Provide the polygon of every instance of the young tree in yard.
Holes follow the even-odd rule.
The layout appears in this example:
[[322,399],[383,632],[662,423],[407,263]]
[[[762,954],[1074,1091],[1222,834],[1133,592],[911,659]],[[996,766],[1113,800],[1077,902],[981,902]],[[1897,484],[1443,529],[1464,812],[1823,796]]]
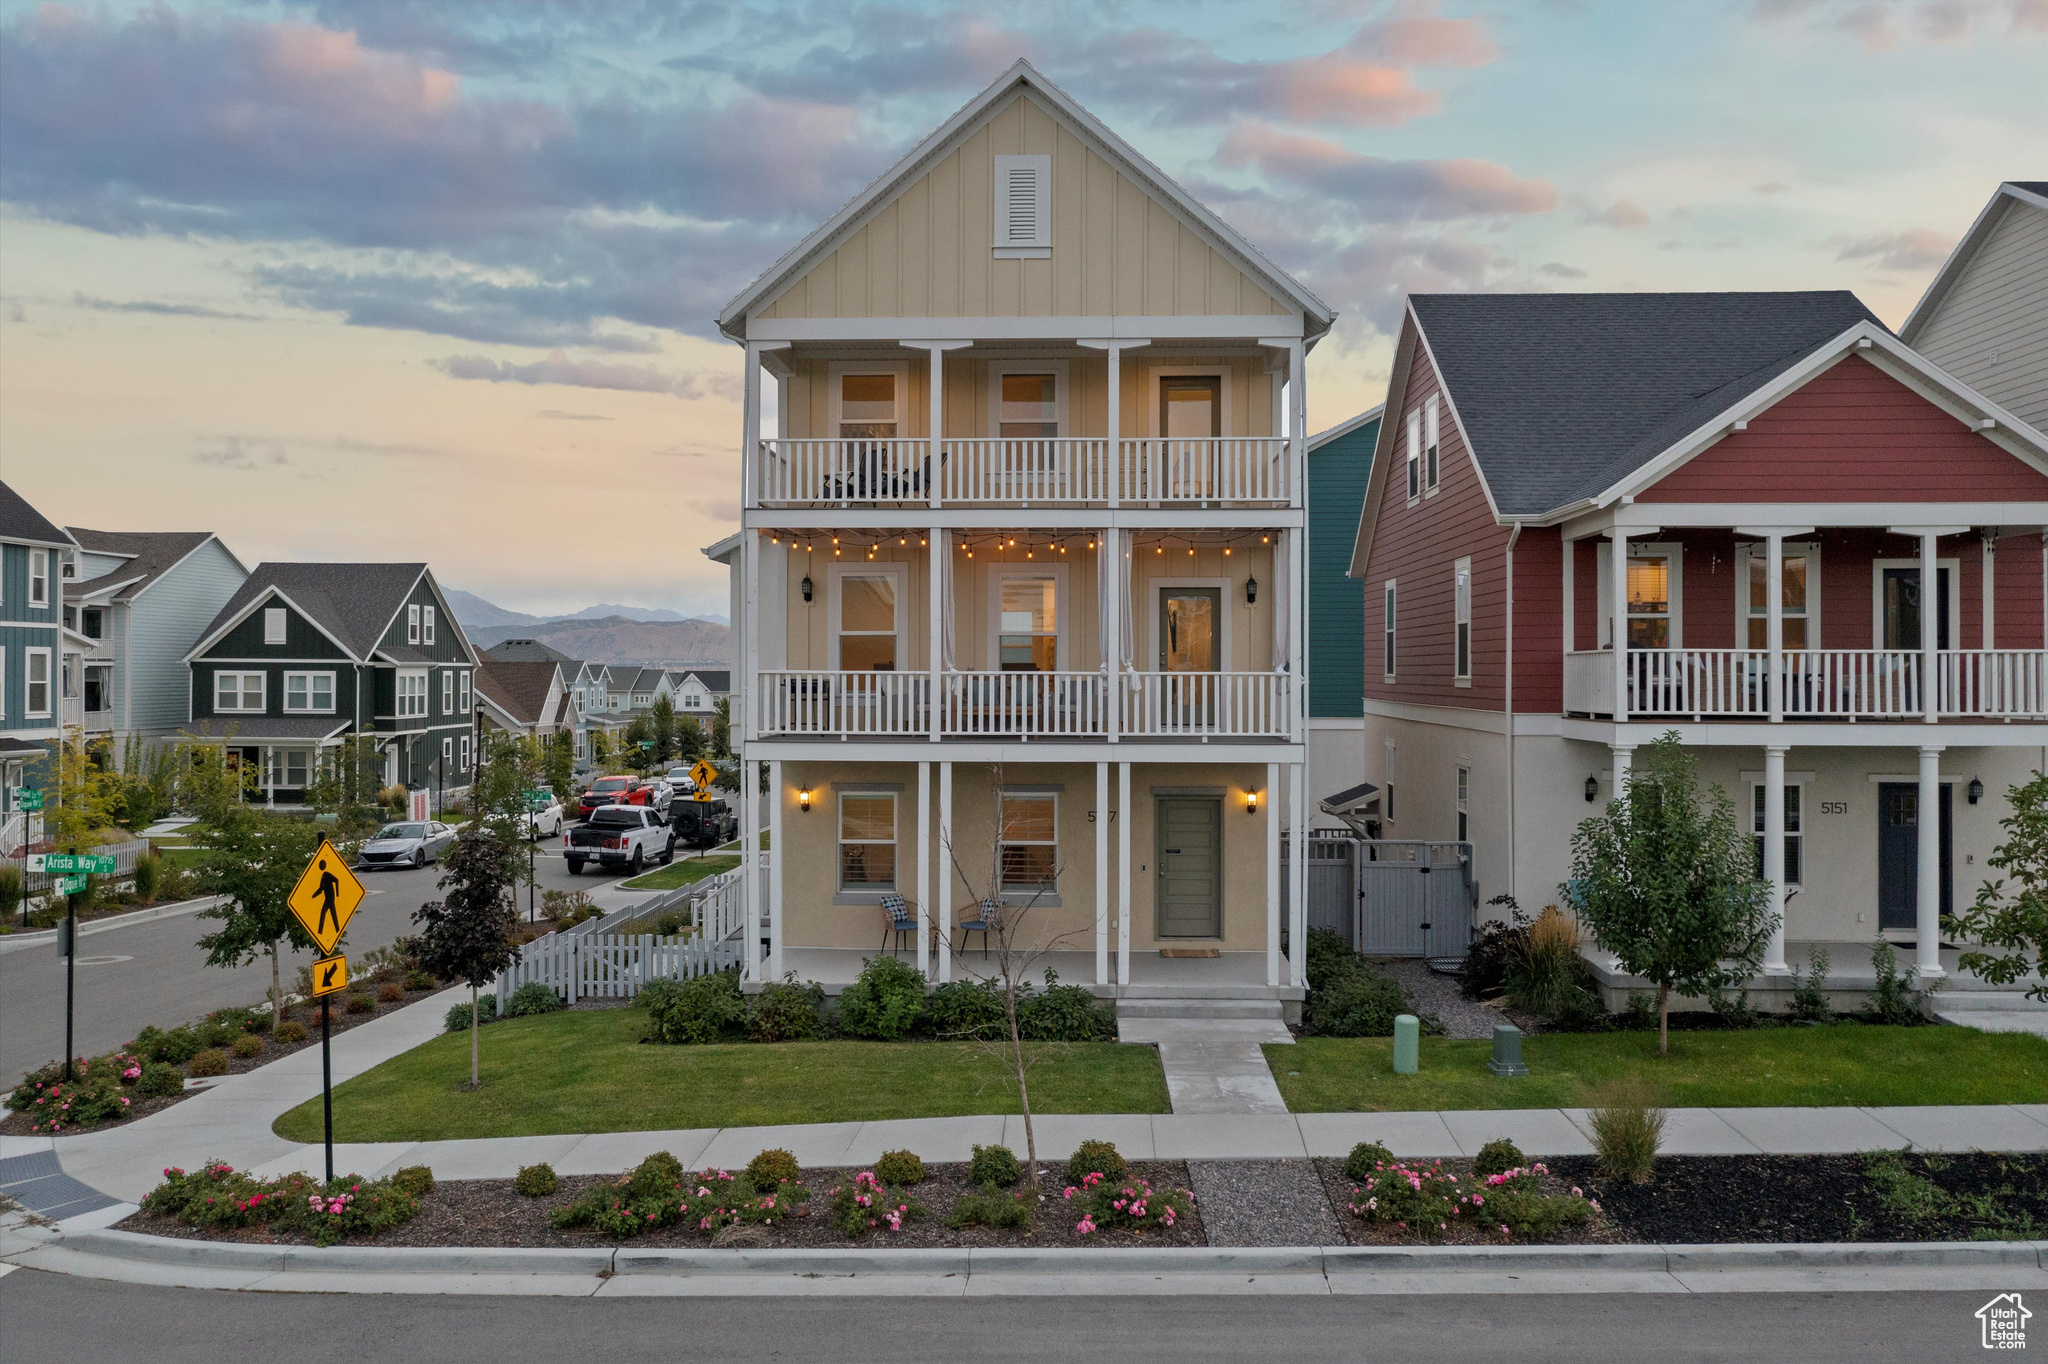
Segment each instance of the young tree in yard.
[[565,732],[554,735],[547,741],[543,761],[543,774],[547,784],[566,809],[574,796],[574,734]]
[[673,703],[669,696],[663,695],[657,697],[653,703],[648,717],[650,734],[654,744],[653,756],[656,763],[665,766],[676,754],[677,718]]
[[686,717],[680,720],[678,730],[676,760],[683,764],[691,764],[705,755],[705,728],[696,717]]
[[2008,949],[2002,955],[1976,949],[1960,955],[1959,965],[1993,984],[2007,985],[2033,974],[2038,980],[2026,988],[2030,998],[2048,1001],[2048,986],[2038,979],[2048,973],[2048,776],[2038,771],[2026,784],[2008,788],[2009,815],[2000,821],[2007,838],[1987,860],[1988,867],[2005,875],[1981,885],[1972,908],[1951,917],[1947,929],[1957,937],[1986,947]]
[[633,719],[626,728],[621,749],[626,764],[636,771],[645,772],[653,760],[653,752],[651,746],[654,742],[651,723],[644,715]]
[[706,755],[715,761],[732,757],[730,746],[730,698],[720,698],[715,704],[710,733],[706,746]]
[[591,749],[593,765],[600,774],[610,770],[612,763],[614,746],[609,732],[599,727],[591,732]]
[[80,731],[75,728],[65,731],[56,744],[52,760],[54,768],[42,819],[49,845],[58,850],[88,850],[97,845],[99,831],[111,826],[121,801],[120,779],[101,761],[105,754],[89,748]]
[[222,928],[201,938],[197,944],[208,952],[208,965],[237,968],[267,954],[270,960],[273,1018],[282,1019],[281,950],[286,940],[295,948],[311,948],[313,943],[285,903],[321,838],[310,822],[267,815],[232,805],[219,825],[198,825],[192,839],[205,850],[198,867],[199,884],[206,892],[227,897],[224,903],[203,911],[199,917],[220,920]]
[[368,831],[367,826],[382,822],[377,803],[382,782],[383,760],[374,737],[353,736],[322,752],[314,770],[313,780],[306,794],[307,802],[319,813],[334,816],[337,842],[345,842]]
[[254,772],[243,768],[235,755],[229,754],[224,744],[196,743],[185,746],[185,760],[179,783],[179,801],[204,825],[216,828],[224,826],[231,812],[243,808],[245,792],[251,787]]
[[1718,786],[1701,791],[1692,761],[1673,731],[1641,750],[1621,796],[1608,804],[1606,813],[1581,822],[1573,837],[1572,881],[1561,890],[1602,946],[1615,953],[1624,969],[1657,984],[1660,1055],[1668,1052],[1668,1009],[1672,991],[1694,997],[1745,982],[1756,970],[1778,917],[1769,909],[1769,886],[1754,875],[1754,843],[1739,827],[1733,803]]
[[512,892],[521,868],[513,847],[488,829],[472,825],[464,829],[444,859],[445,872],[437,884],[445,898],[425,904],[412,916],[423,931],[418,939],[421,964],[434,975],[465,981],[471,988],[472,1088],[480,1087],[477,1006],[479,991],[515,960],[517,950],[510,942],[518,923]]

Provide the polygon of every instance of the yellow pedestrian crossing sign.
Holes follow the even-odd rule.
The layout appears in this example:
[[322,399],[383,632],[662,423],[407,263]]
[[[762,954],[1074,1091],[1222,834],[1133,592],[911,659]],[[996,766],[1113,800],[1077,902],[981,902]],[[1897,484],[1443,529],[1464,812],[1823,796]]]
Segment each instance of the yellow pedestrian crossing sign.
[[288,897],[288,906],[325,956],[330,957],[334,954],[349,921],[367,893],[336,848],[324,838]]
[[347,965],[345,956],[338,955],[315,961],[311,967],[312,985],[312,997],[316,998],[344,990],[348,983]]
[[708,761],[701,759],[695,763],[690,772],[690,776],[694,787],[693,800],[700,802],[707,802],[712,799],[712,789],[719,776],[717,768]]

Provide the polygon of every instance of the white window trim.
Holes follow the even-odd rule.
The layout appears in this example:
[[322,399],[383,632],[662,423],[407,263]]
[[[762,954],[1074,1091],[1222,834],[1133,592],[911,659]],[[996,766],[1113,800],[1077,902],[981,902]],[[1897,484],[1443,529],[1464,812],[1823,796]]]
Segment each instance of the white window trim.
[[[844,835],[844,803],[847,797],[871,798],[888,797],[891,807],[891,836],[887,843],[900,854],[903,845],[900,793],[894,790],[851,788],[835,791],[834,870],[834,885],[840,895],[856,895],[900,893],[901,867],[897,867],[898,874],[888,886],[871,883],[849,886],[843,881],[844,867],[843,849],[847,842]],[[856,840],[864,845],[882,846],[882,840]]]
[[1470,842],[1470,766],[1464,762],[1455,766],[1454,794],[1457,840],[1461,842]]
[[[1803,617],[1807,622],[1807,649],[1821,649],[1821,546],[1818,541],[1808,542],[1787,542],[1783,547],[1782,557],[1786,562],[1798,557],[1806,559],[1807,596]],[[1743,649],[1748,647],[1747,623],[1751,620],[1766,620],[1765,614],[1752,615],[1748,589],[1751,562],[1765,559],[1768,547],[1762,542],[1739,542],[1736,547],[1736,611],[1737,635],[1732,647]],[[1881,633],[1881,602],[1879,608],[1879,627]],[[1782,617],[1788,620],[1798,618],[1788,614]],[[1957,575],[1951,574],[1951,583],[1955,583]]]
[[[213,691],[213,709],[216,714],[261,714],[267,709],[267,674],[260,671],[253,672],[225,669],[217,669],[214,674]],[[233,677],[238,679],[236,687],[237,705],[231,708],[223,708],[220,703],[221,692],[220,681],[222,677]],[[257,680],[256,694],[257,698],[255,705],[246,704],[248,692],[244,682],[252,677]]]
[[[23,672],[24,698],[24,719],[49,718],[54,712],[57,698],[58,680],[54,670],[53,650],[46,647],[32,647],[23,649],[25,657]],[[44,662],[43,683],[45,690],[45,706],[39,709],[33,704],[31,690],[34,685],[34,662],[39,655]]]
[[[1921,566],[1917,557],[1876,559],[1872,563],[1872,650],[1883,650],[1884,628],[1883,576],[1886,569],[1917,569]],[[1960,600],[1960,560],[1954,557],[1936,557],[1937,577],[1942,569],[1948,570],[1949,593],[1950,649],[1961,648],[1962,618]]]
[[287,632],[287,616],[286,609],[282,607],[264,607],[263,612],[263,642],[266,646],[286,644]]
[[1149,637],[1141,670],[1159,671],[1159,655],[1164,623],[1161,601],[1162,589],[1179,588],[1210,588],[1219,590],[1219,620],[1218,624],[1219,672],[1236,671],[1232,640],[1232,580],[1228,578],[1182,577],[1156,577],[1142,580],[1148,595]]
[[467,771],[471,768],[472,748],[472,736],[466,732],[460,738],[459,761],[459,770]]
[[[1798,800],[1800,827],[1796,830],[1787,829],[1783,835],[1787,840],[1798,839],[1800,847],[1798,861],[1799,879],[1786,878],[1785,890],[1803,889],[1808,852],[1805,843],[1810,810],[1805,789],[1815,779],[1812,772],[1786,772],[1784,784],[1786,790],[1799,790]],[[1749,835],[1753,845],[1760,844],[1765,835],[1756,825],[1759,816],[1757,808],[1758,794],[1766,788],[1762,773],[1746,772],[1742,775],[1751,788],[1750,799],[1745,811],[1749,827],[1746,831]]]
[[1423,440],[1422,463],[1423,494],[1425,498],[1434,496],[1439,489],[1441,473],[1440,418],[1440,404],[1438,395],[1432,395],[1425,399],[1423,410]]
[[7,715],[5,704],[6,650],[5,646],[0,646],[0,719],[4,719]]
[[1069,592],[1068,564],[1055,562],[1041,566],[1030,561],[1022,564],[1006,562],[990,564],[988,587],[988,633],[986,643],[986,669],[993,672],[1002,670],[1000,654],[1002,585],[1005,580],[1018,578],[1052,579],[1055,589],[1055,610],[1056,638],[1055,671],[1069,671]]
[[1020,359],[1007,359],[988,363],[988,435],[993,438],[1001,437],[1002,378],[1011,374],[1050,374],[1055,378],[1056,396],[1055,411],[1056,439],[1069,435],[1069,379],[1070,363],[1065,359],[1024,360]]
[[50,592],[49,553],[47,549],[31,548],[29,552],[29,580],[27,604],[31,607],[45,607],[50,605],[51,596]]
[[[1631,542],[1627,545],[1628,558],[1668,558],[1670,587],[1668,648],[1674,651],[1683,647],[1683,594],[1684,546],[1682,542]],[[1607,634],[1598,647],[1613,648],[1612,627],[1614,613],[1612,606],[1612,541],[1601,541],[1596,548],[1597,616],[1600,630]]]
[[455,713],[455,675],[453,670],[441,670],[441,712],[444,717]]
[[[397,718],[421,718],[427,715],[427,668],[399,668],[395,679],[394,713]],[[407,710],[407,684],[409,679],[417,679],[419,684],[418,693],[421,708],[417,711]]]
[[436,611],[434,606],[425,604],[422,608],[422,620],[421,643],[425,645],[433,645],[436,641]]
[[417,645],[420,641],[420,607],[416,604],[408,604],[407,609],[407,643]]
[[[1468,687],[1472,686],[1472,559],[1468,556],[1454,560],[1453,682],[1457,686]],[[1463,667],[1459,667],[1461,651]]]
[[1395,817],[1395,788],[1397,741],[1389,736],[1384,743],[1384,760],[1381,807],[1382,820],[1387,824],[1393,824]]
[[1196,364],[1192,365],[1164,365],[1149,367],[1145,386],[1148,398],[1145,422],[1147,433],[1154,438],[1163,438],[1164,434],[1160,429],[1161,380],[1169,378],[1194,377],[1208,377],[1219,379],[1219,425],[1223,438],[1234,435],[1234,420],[1232,394],[1234,374],[1232,366],[1219,364]]
[[1382,643],[1383,681],[1390,684],[1396,681],[1398,660],[1398,603],[1397,580],[1389,579],[1383,583],[1382,600]]
[[[995,259],[1049,259],[1050,253],[1051,154],[998,154],[993,157],[992,194],[992,248]],[[1033,231],[1028,238],[1018,236],[1009,230],[1010,214],[1008,187],[1011,173],[1016,167],[1034,171],[1035,202],[1033,208]]]
[[[1001,849],[1005,843],[1014,843],[1019,846],[1048,846],[1038,840],[1006,839],[1001,803],[1010,800],[1051,800],[1053,807],[1053,836],[1049,846],[1053,849],[1052,863],[1056,874],[1059,866],[1060,826],[1060,797],[1059,792],[1017,789],[999,792],[997,843],[997,874],[1000,883],[1002,863]],[[1011,885],[999,883],[997,893],[1012,896],[1028,896],[1039,892],[1041,905],[1057,891],[1056,878],[1053,884]]]
[[908,428],[910,366],[908,361],[878,361],[872,362],[834,361],[828,363],[827,383],[828,387],[827,437],[838,441],[841,422],[843,378],[852,375],[890,374],[896,377],[895,389],[894,418],[898,439],[913,438]]
[[1419,410],[1410,410],[1406,415],[1405,431],[1406,445],[1406,456],[1404,468],[1404,493],[1406,506],[1411,507],[1418,505],[1422,496],[1421,477],[1421,414]]
[[452,737],[444,736],[442,740],[442,776],[445,780],[455,760],[454,747],[454,741]]
[[910,650],[909,607],[910,564],[898,561],[878,561],[853,564],[828,564],[827,592],[828,600],[828,646],[833,671],[843,670],[840,658],[842,582],[848,577],[868,577],[887,576],[895,579],[895,628],[897,673],[912,671]]
[[457,671],[458,683],[459,713],[466,715],[470,713],[472,707],[471,676],[467,669]]
[[[336,673],[332,671],[289,671],[284,674],[284,709],[286,714],[335,714]],[[307,706],[296,708],[291,705],[293,679],[306,679]],[[314,681],[320,678],[326,678],[330,701],[324,708],[313,704],[314,690]]]

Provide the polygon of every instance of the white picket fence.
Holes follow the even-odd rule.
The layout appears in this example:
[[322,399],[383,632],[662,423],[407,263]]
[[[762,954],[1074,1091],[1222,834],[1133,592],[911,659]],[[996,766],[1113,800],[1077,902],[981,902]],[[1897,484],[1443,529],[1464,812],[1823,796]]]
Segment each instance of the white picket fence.
[[523,945],[519,959],[496,979],[497,1010],[502,1013],[514,991],[531,981],[548,985],[569,1004],[587,998],[632,998],[648,982],[661,979],[685,980],[743,964],[745,948],[739,868],[632,908],[622,923],[616,914],[606,918],[619,927],[631,926],[675,909],[686,909],[697,931],[689,937],[603,932],[604,919],[591,919],[567,931],[550,934]]

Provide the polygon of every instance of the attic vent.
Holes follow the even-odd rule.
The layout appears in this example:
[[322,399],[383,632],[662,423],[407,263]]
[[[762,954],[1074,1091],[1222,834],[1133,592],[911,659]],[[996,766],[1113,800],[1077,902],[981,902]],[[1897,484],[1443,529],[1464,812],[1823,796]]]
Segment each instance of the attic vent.
[[1050,258],[1050,155],[999,155],[994,158],[994,252],[998,258]]

